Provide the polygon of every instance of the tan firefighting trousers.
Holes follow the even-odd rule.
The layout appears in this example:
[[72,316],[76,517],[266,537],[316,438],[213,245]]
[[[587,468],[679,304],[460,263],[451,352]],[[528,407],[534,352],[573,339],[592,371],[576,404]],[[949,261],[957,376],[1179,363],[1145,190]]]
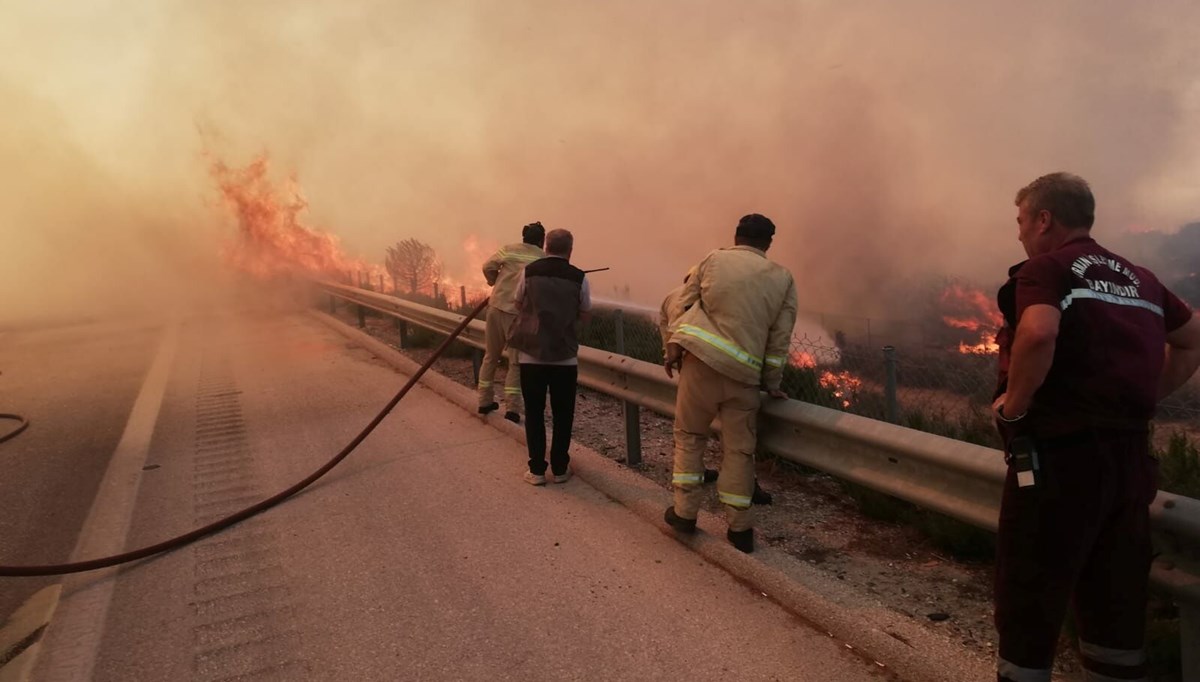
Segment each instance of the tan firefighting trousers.
[[478,391],[479,406],[484,407],[495,401],[494,382],[496,370],[503,356],[508,362],[504,390],[504,408],[506,412],[522,413],[522,399],[516,349],[506,347],[508,334],[517,315],[489,306],[486,318],[486,348],[479,374]]
[[719,499],[726,506],[729,528],[735,532],[752,528],[751,504],[755,478],[754,461],[757,433],[757,415],[761,401],[758,387],[738,382],[719,373],[691,354],[686,354],[679,374],[674,431],[675,444],[673,477],[675,513],[684,519],[696,519],[701,505],[704,470],[703,457],[713,418],[720,417],[723,459],[717,484]]

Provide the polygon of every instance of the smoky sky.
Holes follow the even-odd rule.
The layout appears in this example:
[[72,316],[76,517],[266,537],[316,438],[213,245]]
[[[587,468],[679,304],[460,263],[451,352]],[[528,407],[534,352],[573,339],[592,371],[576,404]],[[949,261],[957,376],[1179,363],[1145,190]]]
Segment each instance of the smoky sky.
[[385,246],[413,236],[433,244],[453,274],[469,265],[462,244],[473,235],[490,246],[517,240],[522,225],[533,220],[574,231],[579,265],[613,268],[593,280],[600,295],[628,287],[635,301],[653,304],[709,249],[729,244],[741,214],[765,213],[779,226],[771,257],[793,269],[805,310],[894,315],[922,280],[950,276],[990,285],[1023,256],[1015,237],[1013,197],[1019,187],[1046,171],[1070,170],[1090,180],[1098,198],[1097,238],[1121,240],[1146,229],[1169,231],[1200,216],[1199,52],[1193,46],[1200,6],[1190,2],[963,3],[937,0],[840,2],[470,2],[0,2],[0,97],[6,109],[0,135],[0,227],[4,291],[20,291],[0,311],[19,316],[41,309],[142,301],[157,307],[166,298],[211,291],[223,276],[217,255],[233,228],[207,171],[212,155],[234,166],[265,152],[281,180],[293,175],[309,204],[306,222],[337,235],[350,256],[381,262]]

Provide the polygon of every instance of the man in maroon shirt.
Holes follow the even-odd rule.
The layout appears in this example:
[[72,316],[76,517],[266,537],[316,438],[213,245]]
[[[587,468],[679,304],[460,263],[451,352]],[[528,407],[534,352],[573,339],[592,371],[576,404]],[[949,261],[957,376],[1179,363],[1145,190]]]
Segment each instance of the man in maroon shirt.
[[1073,174],[1057,173],[1039,178],[1016,194],[1018,237],[1030,259],[1012,268],[997,298],[1006,323],[1000,333],[999,378],[994,408],[1009,462],[1000,515],[994,614],[1000,637],[998,679],[1016,682],[1049,682],[1059,632],[1069,603],[1074,605],[1086,680],[1137,680],[1145,678],[1144,623],[1151,552],[1148,509],[1157,489],[1157,465],[1149,453],[1148,430],[1157,402],[1189,380],[1200,364],[1200,319],[1150,272],[1103,248],[1090,237],[1095,201],[1086,182]]

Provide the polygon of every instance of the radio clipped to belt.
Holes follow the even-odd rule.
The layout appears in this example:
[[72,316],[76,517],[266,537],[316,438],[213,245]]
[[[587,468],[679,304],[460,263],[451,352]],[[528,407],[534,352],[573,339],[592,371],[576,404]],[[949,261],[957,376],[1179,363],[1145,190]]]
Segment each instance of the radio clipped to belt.
[[1035,487],[1041,482],[1041,468],[1038,452],[1033,439],[1027,436],[1017,436],[1010,441],[1005,458],[1006,463],[1013,467],[1016,473],[1018,487],[1022,488]]

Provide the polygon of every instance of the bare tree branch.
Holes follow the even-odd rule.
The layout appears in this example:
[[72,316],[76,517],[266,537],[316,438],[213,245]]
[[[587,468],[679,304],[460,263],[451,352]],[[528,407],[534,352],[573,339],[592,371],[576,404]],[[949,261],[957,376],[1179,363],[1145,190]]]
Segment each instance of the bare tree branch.
[[442,264],[431,246],[414,238],[409,238],[387,248],[385,266],[397,287],[407,286],[409,293],[421,293],[432,295],[435,284],[442,279]]

